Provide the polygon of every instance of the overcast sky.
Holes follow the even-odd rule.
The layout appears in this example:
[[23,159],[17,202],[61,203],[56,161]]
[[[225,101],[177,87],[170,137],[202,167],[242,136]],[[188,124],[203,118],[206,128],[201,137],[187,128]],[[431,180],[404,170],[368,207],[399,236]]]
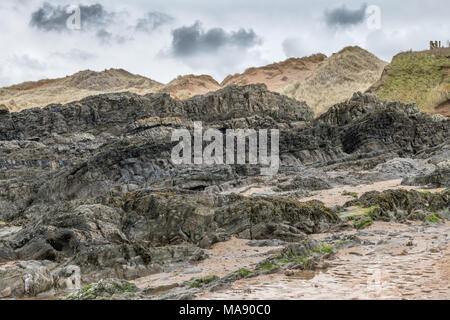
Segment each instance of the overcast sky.
[[[182,74],[210,74],[220,82],[229,73],[243,72],[248,67],[259,66],[293,57],[299,57],[319,52],[329,55],[349,45],[359,45],[388,62],[399,51],[427,49],[429,40],[450,40],[450,25],[449,20],[450,0],[419,0],[399,1],[386,0],[362,1],[238,0],[128,0],[82,1],[0,0],[0,87],[25,81],[66,76],[85,69],[100,71],[109,68],[121,68],[165,83]],[[79,6],[81,15],[81,30],[68,29],[66,22],[75,11],[68,11],[68,5]]]

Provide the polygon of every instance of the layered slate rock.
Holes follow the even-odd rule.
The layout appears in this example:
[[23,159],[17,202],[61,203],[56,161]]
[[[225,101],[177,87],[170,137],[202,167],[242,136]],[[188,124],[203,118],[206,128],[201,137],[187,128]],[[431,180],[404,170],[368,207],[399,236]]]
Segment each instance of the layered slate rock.
[[426,149],[448,142],[449,134],[449,120],[440,116],[433,116],[420,112],[415,105],[381,101],[369,94],[356,93],[349,101],[334,106],[327,112],[316,119],[305,128],[286,132],[280,139],[280,149],[282,154],[292,155],[303,164],[321,164],[353,159],[389,152],[394,152],[400,155],[414,154]]
[[[418,158],[432,166],[442,165],[446,157],[439,152],[449,139],[449,120],[419,112],[415,106],[380,101],[369,95],[355,94],[353,98],[334,107],[316,120],[306,104],[269,91],[262,84],[241,87],[233,86],[183,101],[174,100],[164,93],[141,96],[129,93],[94,96],[66,105],[56,105],[14,113],[0,113],[0,263],[15,261],[49,261],[61,268],[77,266],[85,283],[109,277],[131,279],[161,271],[161,265],[169,262],[194,261],[206,258],[205,248],[234,236],[253,240],[280,239],[289,242],[303,241],[312,233],[331,231],[343,223],[336,212],[317,201],[301,202],[284,192],[332,188],[333,181],[320,169],[335,164],[348,165],[356,161],[386,161],[389,156]],[[203,121],[203,129],[266,128],[280,129],[281,175],[262,180],[258,165],[174,165],[169,157],[175,143],[170,140],[173,129],[182,128],[192,130],[194,121]],[[234,187],[257,181],[271,182],[278,185],[281,195],[243,196],[225,192]],[[11,293],[23,294],[24,290],[11,283]],[[48,286],[54,286],[58,281],[53,277]]]
[[138,120],[156,116],[161,117],[174,117],[185,118],[200,121],[218,121],[246,117],[250,117],[254,115],[267,116],[279,121],[308,121],[313,119],[314,115],[310,108],[304,103],[267,90],[266,85],[250,85],[241,87],[233,85],[206,95],[196,96],[184,101],[172,99],[168,93],[150,94],[143,96],[131,93],[114,93],[88,97],[76,102],[63,105],[50,105],[42,109],[37,108],[26,110],[16,113],[6,113],[0,114],[0,140],[41,139],[51,136],[71,133],[88,132],[94,134],[106,133],[116,135],[120,135],[128,124]]

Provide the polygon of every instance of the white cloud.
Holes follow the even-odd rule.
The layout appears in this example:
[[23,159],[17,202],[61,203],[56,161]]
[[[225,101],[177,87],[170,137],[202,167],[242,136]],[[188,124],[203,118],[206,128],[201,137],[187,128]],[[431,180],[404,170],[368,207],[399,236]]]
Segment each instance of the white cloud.
[[[192,0],[188,2],[183,0],[132,0],[125,2],[117,0],[67,0],[51,1],[56,6],[81,3],[86,7],[100,2],[105,12],[114,14],[114,23],[107,23],[88,32],[50,32],[30,26],[31,14],[43,6],[44,0],[2,0],[0,4],[0,42],[2,46],[0,53],[0,85],[8,85],[24,81],[65,76],[84,69],[101,70],[112,67],[123,68],[163,82],[168,82],[179,74],[194,73],[209,73],[219,81],[229,73],[243,72],[246,68],[283,60],[290,56],[302,56],[320,52],[329,55],[349,45],[360,45],[386,60],[402,50],[418,50],[427,48],[429,40],[449,40],[450,28],[448,21],[449,2],[445,0],[424,1],[411,0],[407,6],[402,2],[385,0],[363,1],[353,0],[337,2],[329,0],[299,1],[222,0],[218,1]],[[217,27],[227,35],[240,29],[251,30],[264,41],[259,44],[246,47],[244,51],[235,46],[223,46],[207,53],[201,50],[188,57],[168,56],[160,53],[170,51],[172,44],[172,31],[183,26],[192,26],[198,19],[205,31]],[[330,28],[325,13],[344,6],[349,10],[361,10],[363,3],[381,7],[381,31],[369,30],[364,23],[347,24],[346,28]],[[112,35],[100,41],[97,34],[100,30],[103,35]]]

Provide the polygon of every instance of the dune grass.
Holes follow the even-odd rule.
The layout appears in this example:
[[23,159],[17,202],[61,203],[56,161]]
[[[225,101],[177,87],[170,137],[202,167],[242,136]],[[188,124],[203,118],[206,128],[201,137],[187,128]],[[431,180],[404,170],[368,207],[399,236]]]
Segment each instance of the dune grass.
[[422,111],[434,112],[434,107],[450,98],[450,52],[439,54],[433,54],[429,52],[405,52],[394,57],[392,63],[386,68],[385,73],[381,80],[381,85],[375,93],[380,98],[385,100],[400,101],[407,103],[416,102]]

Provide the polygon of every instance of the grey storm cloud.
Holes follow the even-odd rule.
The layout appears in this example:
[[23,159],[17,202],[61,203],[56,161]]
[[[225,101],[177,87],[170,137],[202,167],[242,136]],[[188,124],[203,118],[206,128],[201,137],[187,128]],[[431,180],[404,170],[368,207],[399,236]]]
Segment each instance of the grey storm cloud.
[[325,20],[328,26],[347,26],[356,25],[361,23],[365,20],[366,16],[366,12],[367,4],[363,3],[359,9],[349,9],[344,5],[341,7],[330,10],[326,9],[325,12]]
[[173,17],[161,12],[148,12],[145,18],[139,19],[136,24],[135,28],[137,31],[141,31],[145,32],[150,33],[161,26],[170,23],[174,20]]
[[[144,18],[130,21],[130,24],[126,25],[118,30],[117,26],[122,26],[124,22],[120,20],[121,14],[128,14],[124,12],[107,11],[100,3],[89,5],[79,5],[80,13],[81,31],[88,32],[92,32],[99,41],[103,44],[110,44],[114,42],[121,44],[133,39],[133,37],[124,34],[128,30],[135,30],[150,33],[159,27],[173,21],[172,17],[164,13],[151,11],[146,14]],[[55,6],[47,2],[38,9],[32,13],[30,24],[31,26],[46,32],[50,32],[54,31],[58,32],[69,31],[66,25],[67,20],[73,13],[69,5],[61,6],[62,5]]]
[[[67,30],[66,23],[67,19],[73,14],[68,9],[70,5],[62,6],[54,6],[46,2],[38,9],[32,13],[30,24],[32,26],[45,31],[62,31]],[[82,30],[94,28],[101,28],[113,22],[114,17],[114,13],[106,11],[102,5],[97,3],[98,4],[86,5],[80,5],[81,23]]]
[[221,47],[230,46],[238,48],[246,49],[261,43],[261,40],[252,29],[246,30],[241,28],[238,31],[228,32],[221,28],[213,28],[205,31],[202,27],[200,22],[198,21],[190,26],[183,26],[172,31],[172,48],[174,56],[190,56],[199,53],[212,53],[218,51]]

